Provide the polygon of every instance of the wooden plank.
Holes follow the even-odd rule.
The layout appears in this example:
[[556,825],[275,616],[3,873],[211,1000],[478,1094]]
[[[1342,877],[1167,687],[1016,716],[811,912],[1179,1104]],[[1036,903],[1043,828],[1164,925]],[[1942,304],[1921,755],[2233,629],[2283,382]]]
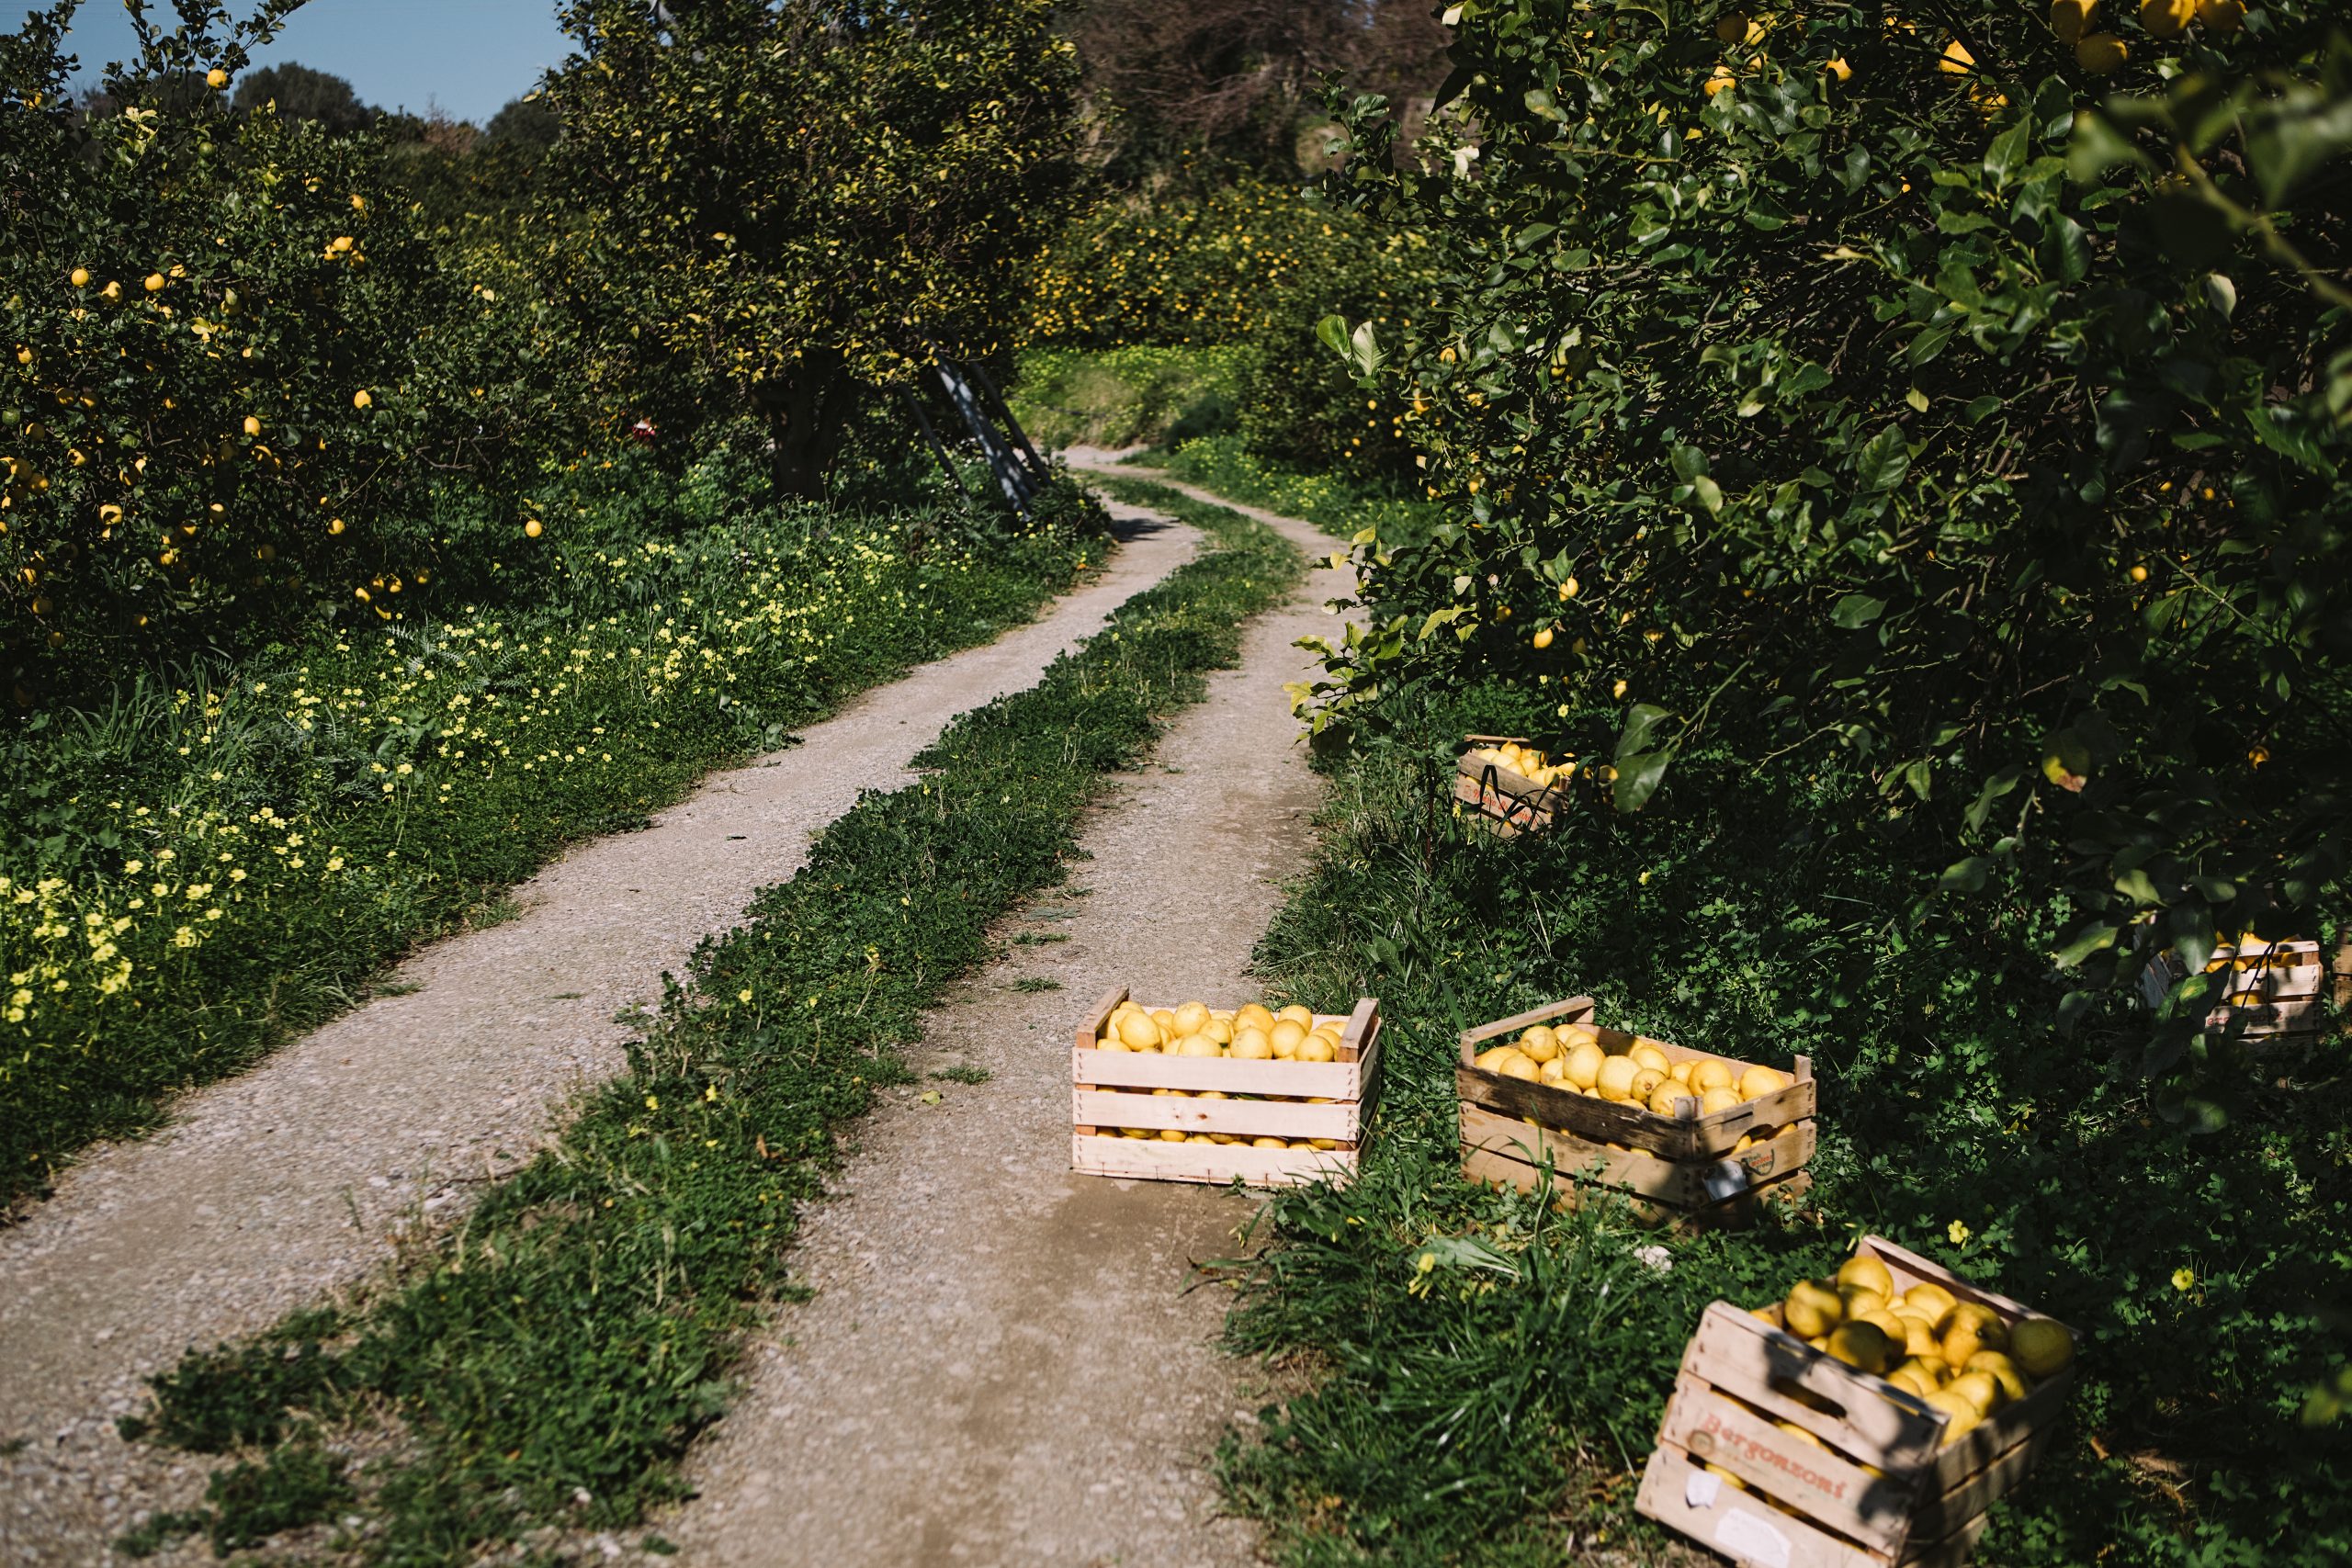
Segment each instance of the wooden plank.
[[1307,1063],[1272,1059],[1243,1060],[1226,1057],[1185,1057],[1089,1048],[1073,1052],[1073,1083],[1086,1087],[1203,1089],[1262,1097],[1360,1101],[1365,1063]]
[[1559,1131],[1500,1116],[1465,1101],[1459,1108],[1461,1143],[1464,1149],[1487,1148],[1535,1166],[1548,1154],[1556,1170],[1586,1181],[1629,1191],[1686,1211],[1729,1200],[1807,1164],[1815,1151],[1815,1131],[1810,1121],[1792,1128],[1767,1143],[1715,1160],[1680,1162],[1643,1152],[1622,1153]]
[[1777,1509],[1762,1498],[1705,1471],[1680,1450],[1661,1445],[1651,1456],[1636,1497],[1636,1511],[1743,1564],[1758,1568],[1890,1568],[1886,1561]]
[[1896,1476],[1872,1473],[1846,1456],[1811,1441],[1687,1372],[1679,1379],[1662,1423],[1658,1443],[1681,1449],[1702,1463],[1714,1463],[1734,1473],[1754,1492],[1784,1499],[1813,1522],[1892,1558],[1899,1555],[1913,1529],[1914,1485]]
[[1321,1138],[1353,1144],[1359,1136],[1359,1103],[1308,1104],[1287,1100],[1206,1100],[1138,1092],[1116,1092],[1081,1089],[1076,1090],[1075,1123],[1107,1128],[1179,1129],[1187,1133],[1225,1134],[1249,1137]]
[[1226,1145],[1182,1144],[1096,1135],[1073,1138],[1072,1169],[1078,1173],[1124,1179],[1190,1181],[1223,1185],[1238,1179],[1255,1186],[1294,1185],[1351,1177],[1358,1164],[1355,1150],[1261,1150],[1239,1145]]
[[[1589,1194],[1602,1194],[1623,1202],[1634,1217],[1645,1222],[1671,1222],[1679,1231],[1694,1232],[1730,1228],[1749,1223],[1766,1203],[1796,1199],[1811,1187],[1811,1175],[1803,1169],[1780,1177],[1734,1199],[1694,1210],[1676,1210],[1621,1190],[1593,1187],[1556,1168],[1549,1188],[1563,1207],[1579,1208]],[[1464,1152],[1461,1166],[1466,1180],[1500,1183],[1523,1191],[1534,1192],[1543,1183],[1539,1168],[1492,1148]]]

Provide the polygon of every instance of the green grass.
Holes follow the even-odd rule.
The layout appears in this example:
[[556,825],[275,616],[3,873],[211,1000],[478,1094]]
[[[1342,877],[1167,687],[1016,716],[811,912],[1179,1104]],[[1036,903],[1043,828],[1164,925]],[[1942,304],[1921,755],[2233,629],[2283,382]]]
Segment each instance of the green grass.
[[1395,544],[1423,537],[1445,515],[1439,504],[1398,494],[1383,485],[1368,485],[1330,471],[1310,472],[1259,456],[1237,434],[1218,434],[1174,442],[1169,450],[1138,457],[1136,463],[1161,468],[1171,476],[1250,505],[1305,519],[1343,539],[1372,527],[1385,543]]
[[1113,448],[1184,439],[1229,428],[1234,416],[1240,348],[1233,344],[1185,347],[1138,345],[1100,350],[1030,349],[1020,355],[1015,382],[1007,391],[1012,411],[1036,443],[1055,447],[1085,445]]
[[[1359,1182],[1278,1197],[1227,1330],[1234,1349],[1305,1368],[1308,1386],[1227,1446],[1221,1467],[1234,1506],[1265,1521],[1280,1562],[1486,1567],[1559,1562],[1569,1531],[1645,1551],[1665,1539],[1631,1514],[1632,1491],[1684,1345],[1709,1300],[1759,1304],[1875,1231],[2059,1316],[2085,1333],[2071,1415],[2030,1485],[2000,1507],[1978,1560],[1988,1564],[2320,1564],[2352,1552],[2352,1422],[2303,1425],[2305,1395],[2345,1362],[2352,1286],[2352,1147],[2345,1134],[2343,1045],[2254,1071],[2214,1128],[2158,1099],[2128,1069],[2137,1021],[2099,1010],[2062,1029],[2050,961],[2058,912],[2007,897],[1939,907],[1886,876],[1891,837],[1903,833],[1863,771],[1748,770],[1691,757],[1646,815],[1628,818],[1585,796],[1554,834],[1501,841],[1460,822],[1441,793],[1455,737],[1468,729],[1601,738],[1609,715],[1553,713],[1555,692],[1493,687],[1380,716],[1393,727],[1340,757],[1320,851],[1259,953],[1272,981],[1319,1008],[1377,994],[1389,1022],[1385,1092]],[[1456,1167],[1453,1043],[1458,1030],[1578,992],[1596,996],[1605,1019],[1670,1040],[1782,1066],[1807,1053],[1824,1086],[1813,1214],[1792,1227],[1676,1240],[1660,1273],[1634,1255],[1663,1239],[1620,1218],[1563,1218],[1464,1182]]]
[[590,1092],[554,1146],[492,1191],[456,1228],[421,1244],[400,1280],[345,1314],[302,1315],[255,1343],[195,1355],[155,1382],[157,1411],[132,1428],[162,1440],[258,1464],[292,1446],[341,1454],[384,1425],[395,1429],[394,1458],[356,1463],[346,1472],[368,1526],[351,1548],[367,1561],[412,1564],[470,1562],[543,1526],[625,1529],[681,1492],[676,1462],[691,1438],[726,1407],[741,1335],[789,1285],[783,1261],[799,1204],[817,1195],[841,1126],[868,1107],[877,1088],[914,1077],[902,1055],[946,986],[990,955],[992,924],[1023,899],[1061,882],[1082,812],[1111,773],[1138,761],[1167,713],[1201,697],[1206,671],[1235,660],[1245,619],[1290,592],[1303,563],[1272,531],[1225,513],[1208,521],[1218,547],[1124,606],[1106,630],[1054,665],[1036,687],[963,716],[920,761],[929,777],[894,795],[870,794],[819,839],[800,874],[759,896],[741,928],[706,944],[634,1047],[623,1075]]
[[102,704],[41,712],[0,740],[0,1201],[35,1190],[85,1142],[151,1127],[164,1096],[240,1070],[366,994],[369,976],[421,942],[519,914],[500,890],[528,876],[570,841],[643,825],[711,767],[775,746],[851,694],[1030,617],[1101,547],[1099,518],[1060,488],[1035,525],[901,509],[873,513],[740,502],[719,475],[692,476],[660,506],[632,491],[577,509],[491,599],[386,623],[367,613],[303,642],[170,674],[133,673]]

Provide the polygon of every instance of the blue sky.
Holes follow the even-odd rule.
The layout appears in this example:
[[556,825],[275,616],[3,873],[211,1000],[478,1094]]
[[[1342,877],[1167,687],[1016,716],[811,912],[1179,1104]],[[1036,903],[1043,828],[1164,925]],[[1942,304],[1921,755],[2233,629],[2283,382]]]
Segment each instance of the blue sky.
[[[307,0],[272,43],[254,56],[258,65],[294,62],[349,79],[365,103],[422,113],[434,103],[458,118],[482,123],[506,102],[530,89],[543,69],[558,64],[570,51],[555,21],[556,0]],[[94,85],[104,64],[130,56],[136,45],[120,0],[84,0],[67,46],[81,60],[77,86]],[[30,13],[48,7],[0,0],[0,28],[13,26],[9,12]],[[170,0],[150,0],[150,14],[166,24],[174,18]],[[241,17],[252,13],[252,0],[228,0],[231,11]]]

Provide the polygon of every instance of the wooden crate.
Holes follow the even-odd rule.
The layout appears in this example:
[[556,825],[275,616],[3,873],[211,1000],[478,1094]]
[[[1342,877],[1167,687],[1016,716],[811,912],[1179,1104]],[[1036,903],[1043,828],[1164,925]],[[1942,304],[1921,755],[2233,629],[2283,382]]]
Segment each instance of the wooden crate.
[[[1317,1015],[1317,1021],[1342,1024],[1338,1059],[1330,1063],[1178,1056],[1100,1050],[1094,1044],[1110,1015],[1129,995],[1124,987],[1106,994],[1079,1026],[1073,1054],[1074,1122],[1072,1168],[1081,1174],[1224,1184],[1238,1179],[1251,1185],[1289,1185],[1353,1176],[1364,1115],[1377,1088],[1381,1021],[1376,999],[1363,998],[1349,1016]],[[1222,1145],[1129,1138],[1105,1131],[1118,1127],[1331,1142],[1335,1148],[1260,1149],[1246,1142]],[[1189,1098],[1204,1090],[1250,1097],[1210,1100]],[[1185,1097],[1155,1095],[1159,1089],[1184,1090]]]
[[[1573,1199],[1577,1185],[1617,1190],[1665,1217],[1704,1225],[1747,1218],[1763,1202],[1794,1200],[1811,1184],[1804,1170],[1815,1148],[1816,1085],[1807,1056],[1795,1058],[1793,1083],[1777,1092],[1707,1116],[1679,1119],[1549,1085],[1503,1077],[1474,1066],[1479,1050],[1515,1037],[1532,1024],[1591,1024],[1596,1006],[1591,998],[1577,997],[1463,1032],[1457,1075],[1464,1175],[1535,1190],[1549,1157],[1554,1189]],[[1603,1027],[1599,1031],[1603,1049],[1621,1052],[1637,1036]],[[1668,1060],[1704,1059],[1711,1055],[1658,1041]],[[1745,1150],[1736,1148],[1743,1136],[1770,1133]]]
[[[2222,1000],[2207,1014],[2203,1027],[2215,1032],[2233,1028],[2248,1039],[2282,1039],[2317,1034],[2325,1020],[2324,994],[2340,1008],[2352,1003],[2352,943],[2339,949],[2332,964],[2325,962],[2318,942],[2256,942],[2239,945],[2217,946],[2207,968],[2222,983]],[[2154,955],[2139,976],[2142,998],[2151,1009],[2160,1006],[2172,987],[2186,976],[2187,968],[2177,953],[2168,950]]]
[[[1985,1509],[2029,1474],[2053,1428],[2074,1379],[2071,1365],[1948,1445],[1941,1440],[1948,1418],[1884,1380],[1845,1365],[1729,1303],[1709,1306],[1688,1348],[1635,1503],[1638,1511],[1744,1563],[1792,1568],[1890,1568],[1963,1564],[1985,1525]],[[1882,1238],[1870,1235],[1856,1249],[1883,1261],[1899,1290],[1931,1280],[1961,1300],[1983,1303],[2010,1323],[2031,1314],[2023,1304],[1980,1288]],[[1815,1447],[1773,1423],[1777,1417],[1802,1428],[1826,1447]],[[1737,1477],[1746,1491],[1704,1468],[1710,1463]]]
[[1560,786],[1537,784],[1507,766],[1473,754],[1476,749],[1508,743],[1527,744],[1523,738],[1470,735],[1458,757],[1453,790],[1455,799],[1476,811],[1491,830],[1505,838],[1546,829],[1553,824],[1555,809],[1566,803]]

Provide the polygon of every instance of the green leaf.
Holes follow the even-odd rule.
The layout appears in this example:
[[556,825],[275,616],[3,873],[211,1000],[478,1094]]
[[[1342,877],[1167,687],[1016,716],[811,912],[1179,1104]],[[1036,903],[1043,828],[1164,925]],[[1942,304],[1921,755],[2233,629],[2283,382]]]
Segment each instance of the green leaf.
[[1843,629],[1856,629],[1876,621],[1886,608],[1885,601],[1867,594],[1854,592],[1844,595],[1837,602],[1832,614],[1832,623]]
[[1615,763],[1617,771],[1612,788],[1612,803],[1618,810],[1634,814],[1644,808],[1662,781],[1672,759],[1671,748],[1621,757]]
[[1349,357],[1348,324],[1344,317],[1337,314],[1330,314],[1323,317],[1317,322],[1315,330],[1317,339],[1334,353],[1344,358]]
[[2075,967],[2094,953],[2113,947],[2122,928],[2112,922],[2094,921],[2081,930],[2076,936],[2060,948],[2053,955],[2055,963],[2062,968]]
[[1939,890],[1948,892],[1973,893],[1982,888],[1994,863],[1988,857],[1972,856],[1953,863],[1943,872],[1939,882]]
[[1890,424],[1862,448],[1856,459],[1856,477],[1864,494],[1876,494],[1889,491],[1901,482],[1910,468],[1910,457],[1905,437],[1899,426]]
[[1669,710],[1652,704],[1635,704],[1628,713],[1626,722],[1615,749],[1615,756],[1621,760],[1645,748],[1658,725],[1672,716]]
[[2154,166],[2128,136],[2099,111],[2086,109],[2076,115],[2068,151],[2068,176],[2078,184],[2095,184],[2107,170],[2119,164],[2128,164],[2145,171]]

